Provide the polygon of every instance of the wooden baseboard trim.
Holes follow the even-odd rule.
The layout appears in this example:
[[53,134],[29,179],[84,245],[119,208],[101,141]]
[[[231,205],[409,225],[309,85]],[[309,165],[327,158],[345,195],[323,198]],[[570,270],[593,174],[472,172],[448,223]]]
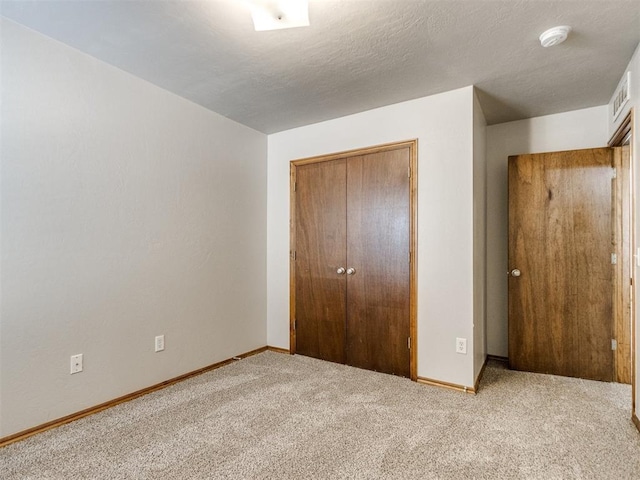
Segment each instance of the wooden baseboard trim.
[[[224,366],[234,362],[263,352],[275,348],[265,346],[233,357],[179,376],[122,396],[117,398],[46,423],[5,437],[0,438],[0,448],[25,439],[32,436],[63,425],[110,408],[119,404],[124,403],[145,395],[162,389],[187,379]],[[277,349],[277,352],[281,350],[286,351],[283,349]]]
[[632,420],[638,430],[640,431],[640,420],[636,414],[637,413],[633,413],[632,416]]
[[476,395],[476,389],[473,387],[468,387],[461,385],[451,383],[427,378],[423,377],[417,377],[417,383],[449,389],[461,392]]
[[291,354],[290,350],[288,349],[276,347],[268,346],[267,345],[266,349],[273,352],[285,354]]
[[504,363],[508,363],[509,361],[508,357],[499,356],[495,355],[487,355],[487,357],[486,361],[492,360]]

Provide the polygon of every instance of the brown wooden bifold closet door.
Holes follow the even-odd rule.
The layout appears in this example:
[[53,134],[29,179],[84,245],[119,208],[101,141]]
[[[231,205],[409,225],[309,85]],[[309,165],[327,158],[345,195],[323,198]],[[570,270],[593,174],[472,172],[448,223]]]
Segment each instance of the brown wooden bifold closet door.
[[346,159],[309,164],[298,167],[296,173],[296,209],[295,213],[296,243],[295,276],[296,345],[296,353],[335,362],[345,363],[346,274],[338,269],[345,269],[346,259]]
[[304,163],[294,167],[295,179],[293,227],[295,242],[292,271],[295,319],[293,323],[295,353],[363,368],[403,376],[410,377],[410,263],[411,203],[409,174],[411,153],[408,147],[371,152],[333,160]]
[[347,165],[347,267],[356,270],[347,280],[347,363],[352,366],[409,377],[410,351],[407,344],[410,333],[409,317],[410,281],[409,255],[410,239],[409,150],[402,149],[349,158]]
[[611,260],[612,244],[612,150],[608,148],[514,156],[509,158],[509,365],[515,369],[609,381],[613,379],[612,328],[613,265]]

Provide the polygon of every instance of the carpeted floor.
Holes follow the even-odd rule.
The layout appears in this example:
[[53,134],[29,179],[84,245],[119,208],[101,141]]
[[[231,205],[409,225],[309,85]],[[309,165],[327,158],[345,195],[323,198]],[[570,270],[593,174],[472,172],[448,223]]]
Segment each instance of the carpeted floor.
[[35,479],[368,479],[387,478],[410,479],[568,479],[572,478],[640,479],[640,435],[630,421],[630,386],[508,371],[499,364],[489,364],[477,397],[417,384],[407,380],[302,357],[265,352],[108,410],[0,449],[0,479]]

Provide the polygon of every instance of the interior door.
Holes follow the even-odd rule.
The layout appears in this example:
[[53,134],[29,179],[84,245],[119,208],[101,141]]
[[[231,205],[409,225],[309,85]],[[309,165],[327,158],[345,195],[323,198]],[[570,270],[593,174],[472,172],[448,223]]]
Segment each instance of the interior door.
[[407,148],[348,158],[347,167],[347,363],[357,367],[408,377],[410,373],[410,352],[408,342],[410,335],[410,191],[409,180],[410,154]]
[[603,148],[585,150],[514,156],[509,158],[509,362],[514,369],[608,381],[613,379],[612,330],[613,269],[611,264],[612,242],[612,149]]
[[415,374],[415,355],[411,349],[411,332],[415,330],[415,262],[411,262],[410,253],[415,242],[415,176],[410,175],[415,168],[415,140],[352,152],[292,162],[292,170],[291,335],[291,352],[367,369],[409,377]]
[[295,227],[296,248],[295,273],[296,353],[339,363],[345,363],[346,315],[346,277],[344,269],[346,262],[346,158],[332,161],[307,164],[297,167],[296,176]]

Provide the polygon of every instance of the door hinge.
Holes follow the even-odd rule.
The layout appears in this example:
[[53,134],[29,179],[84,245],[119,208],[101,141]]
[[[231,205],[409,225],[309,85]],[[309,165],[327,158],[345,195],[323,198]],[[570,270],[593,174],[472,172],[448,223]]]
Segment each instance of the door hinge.
[[291,259],[295,261],[297,258],[297,254],[295,250],[291,251],[290,255]]
[[612,179],[616,179],[617,177],[617,170],[616,168],[612,168]]
[[296,326],[297,320],[295,319],[293,319],[293,328],[294,332],[296,330]]
[[297,190],[297,182],[294,181],[293,184],[293,191],[296,192]]
[[612,265],[616,265],[617,263],[617,254],[613,253],[611,255],[611,263]]
[[411,169],[412,168],[408,167],[408,178],[411,178]]
[[411,252],[409,252],[408,257],[409,265],[411,262]]
[[408,337],[408,348],[410,351],[411,347],[411,337]]
[[617,351],[617,341],[614,339],[612,339],[611,342],[611,350],[615,351],[616,349]]

